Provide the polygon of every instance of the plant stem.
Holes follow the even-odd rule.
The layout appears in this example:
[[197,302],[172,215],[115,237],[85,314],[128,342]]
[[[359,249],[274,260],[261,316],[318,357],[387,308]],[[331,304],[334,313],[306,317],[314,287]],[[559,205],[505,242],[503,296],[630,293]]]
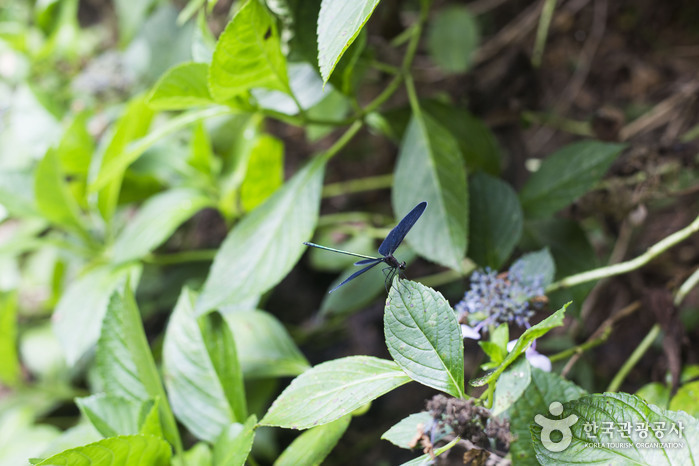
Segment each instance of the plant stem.
[[649,348],[659,334],[661,329],[659,324],[655,324],[650,330],[644,339],[638,346],[620,369],[609,385],[606,391],[612,392],[616,392],[627,375]]
[[320,155],[326,162],[339,152],[356,134],[360,130],[364,123],[360,120],[356,120],[342,135],[327,151]]
[[612,328],[611,326],[605,328],[601,336],[587,341],[581,344],[564,351],[560,352],[549,357],[551,362],[555,362],[569,357],[575,354],[580,354],[605,342],[611,334]]
[[537,69],[541,64],[543,53],[550,25],[557,1],[555,0],[546,0],[541,13],[539,21],[534,49],[532,53],[532,65]]
[[476,264],[468,259],[464,259],[461,264],[462,270],[461,272],[452,269],[426,276],[417,278],[413,281],[419,282],[428,287],[437,287],[461,279],[476,268]]
[[326,198],[352,193],[379,189],[390,188],[393,182],[393,174],[387,174],[341,182],[324,185],[322,197]]
[[545,293],[548,293],[563,288],[568,288],[583,283],[626,273],[637,269],[643,266],[664,252],[686,239],[699,230],[699,215],[695,220],[686,227],[670,235],[649,248],[646,252],[631,260],[592,270],[567,277],[548,286]]
[[699,284],[699,268],[697,268],[691,276],[681,285],[676,294],[673,302],[675,306],[679,306],[690,291]]

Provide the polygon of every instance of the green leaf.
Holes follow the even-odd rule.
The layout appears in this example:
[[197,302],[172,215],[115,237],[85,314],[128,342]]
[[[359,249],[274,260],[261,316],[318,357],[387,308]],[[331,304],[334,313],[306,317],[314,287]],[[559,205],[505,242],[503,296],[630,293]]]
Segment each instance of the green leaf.
[[213,182],[212,174],[214,173],[214,164],[215,156],[212,149],[210,140],[206,129],[202,122],[198,122],[194,127],[192,138],[190,142],[190,150],[191,154],[188,160],[188,164],[202,174],[207,182]]
[[553,328],[563,325],[563,320],[568,303],[563,307],[548,317],[537,324],[527,329],[518,339],[514,347],[508,354],[502,363],[493,371],[480,378],[471,381],[471,385],[476,386],[482,386],[486,384],[494,383],[506,368],[510,366],[521,354],[523,354],[533,341],[545,334]]
[[226,304],[230,304],[264,293],[278,283],[291,269],[306,249],[303,243],[311,238],[318,216],[325,162],[322,157],[317,157],[256,209],[244,217],[228,235],[217,254],[197,305],[198,312],[202,313]]
[[419,432],[421,428],[425,428],[432,423],[433,419],[432,415],[428,412],[413,413],[393,426],[381,436],[381,439],[386,440],[401,448],[407,449],[411,449],[411,443]]
[[196,319],[193,306],[195,297],[192,292],[184,287],[170,319],[165,335],[163,347],[163,372],[172,408],[178,419],[199,439],[213,442],[228,425],[236,421],[221,381],[212,362]]
[[[525,254],[512,264],[511,269],[516,267],[522,275],[523,283],[526,285],[536,282],[541,283],[541,286],[546,287],[553,282],[555,274],[555,263],[547,247],[542,250]],[[529,295],[525,299],[532,298]]]
[[236,349],[236,344],[232,331],[219,313],[208,313],[198,318],[201,335],[209,357],[225,395],[227,401],[233,413],[233,418],[241,420],[247,417],[247,410],[245,398],[245,389],[243,383],[243,376]]
[[604,175],[611,164],[627,145],[621,144],[615,144],[596,141],[582,141],[565,146],[544,160],[539,170],[532,175],[520,192],[520,199],[527,218],[540,218],[550,216],[559,210],[565,207],[590,190]]
[[157,400],[155,407],[161,415],[155,419],[156,414],[152,413],[140,425],[141,433],[160,433],[160,418],[162,418],[162,430],[168,440],[174,444],[179,443],[179,434],[160,376],[146,337],[140,312],[131,291],[127,288],[124,294],[114,293],[111,297],[103,323],[96,351],[96,372],[100,384],[108,395],[138,402]]
[[213,202],[205,195],[197,190],[186,188],[179,188],[163,192],[149,198],[116,239],[112,252],[113,262],[122,263],[142,258],[170,237],[177,227],[200,210],[208,206],[212,206]]
[[470,216],[469,223],[469,257],[480,266],[488,266],[497,271],[509,257],[521,237],[523,226],[523,214],[517,195],[510,185],[501,180],[479,172],[472,176],[469,182]]
[[328,81],[333,71],[344,53],[354,41],[378,4],[380,0],[358,0],[350,2],[339,0],[322,0],[318,20],[317,30],[318,42],[318,63],[324,83]]
[[[646,403],[638,397],[625,393],[605,393],[585,396],[576,400],[564,403],[561,415],[552,415],[545,411],[539,414],[531,425],[531,433],[537,460],[543,464],[643,464],[662,465],[693,464],[699,456],[699,420],[683,412],[668,411]],[[570,429],[572,436],[566,438],[567,428],[562,439],[544,435],[540,423],[550,424],[554,427],[570,417],[573,423]],[[617,447],[603,447],[607,443],[628,445]],[[591,448],[590,444],[603,444],[598,448]],[[680,424],[683,429],[682,435],[678,432]],[[585,426],[591,428],[589,434],[585,431]],[[565,445],[566,439],[570,440],[569,446]],[[596,426],[597,432],[592,431]]]
[[352,356],[329,361],[318,365],[296,377],[275,401],[261,421],[261,425],[276,426],[297,429],[304,429],[331,422],[348,414],[386,393],[410,381],[409,377],[393,362],[367,356]]
[[431,466],[434,462],[434,457],[437,457],[448,451],[461,441],[461,437],[457,437],[445,445],[435,449],[433,454],[425,454],[410,461],[404,463],[400,466]]
[[41,216],[37,209],[34,192],[34,181],[36,173],[32,174],[18,171],[11,171],[5,168],[0,174],[0,203],[8,212],[11,216],[19,218]]
[[699,382],[695,381],[682,385],[677,391],[670,401],[669,408],[673,410],[679,410],[684,411],[695,417],[699,417]]
[[70,192],[67,185],[64,181],[65,177],[61,168],[58,156],[54,149],[49,149],[35,170],[34,191],[37,207],[45,218],[56,224],[82,234],[86,234],[80,215],[80,211],[77,202]]
[[0,291],[0,382],[10,388],[19,382],[20,372],[20,365],[17,352],[17,291]]
[[508,409],[513,403],[517,401],[531,382],[531,366],[526,358],[520,358],[502,373],[495,388],[495,400],[491,412],[492,416],[496,416]]
[[38,466],[56,466],[60,465],[71,466],[112,466],[136,464],[154,466],[170,466],[171,454],[170,446],[163,440],[157,437],[148,435],[129,435],[108,438],[83,446],[66,450],[40,462]]
[[243,466],[251,450],[255,434],[255,430],[257,419],[255,415],[251,415],[244,424],[236,423],[232,424],[224,429],[214,444],[213,461],[211,464],[215,465],[238,466]]
[[113,437],[119,435],[133,435],[138,434],[149,413],[153,410],[154,404],[152,400],[139,402],[112,395],[102,393],[75,399],[76,403],[81,411],[104,437]]
[[273,466],[292,466],[301,465],[316,466],[321,464],[338,442],[348,427],[352,416],[346,415],[330,423],[312,428],[302,433],[286,448],[275,462]]
[[308,362],[295,344],[282,324],[272,315],[263,311],[237,311],[224,313],[224,317],[233,333],[242,370],[245,378],[257,378],[295,376],[300,374],[310,367]]
[[280,91],[267,89],[253,89],[252,93],[260,107],[272,110],[289,115],[294,115],[298,114],[300,110],[307,110],[317,103],[321,101],[328,91],[332,91],[332,87],[324,90],[322,81],[318,75],[316,69],[304,62],[305,63],[288,63],[288,74],[289,84],[293,98],[286,93]]
[[104,266],[91,270],[71,283],[62,296],[55,309],[52,318],[53,328],[65,352],[66,360],[69,365],[75,364],[98,340],[103,319],[106,313],[110,297],[116,288],[124,283],[127,276],[140,273],[140,265],[129,265],[121,267]]
[[529,427],[537,414],[546,414],[550,403],[554,401],[563,402],[579,398],[586,393],[582,388],[556,374],[543,371],[536,368],[531,368],[531,382],[522,395],[508,411],[512,433],[515,438],[511,445],[512,460],[516,464],[536,466],[540,465],[536,460]]
[[283,184],[283,164],[284,146],[280,140],[270,135],[260,135],[253,147],[248,162],[246,175],[241,186],[241,200],[244,210],[250,211],[262,203]]
[[464,398],[463,336],[454,311],[441,294],[419,283],[406,280],[393,282],[386,305],[384,315],[384,329],[386,341],[390,354],[396,362],[413,380],[460,398]]
[[403,138],[396,168],[392,199],[395,213],[400,217],[406,214],[417,204],[422,201],[428,201],[429,205],[422,217],[415,225],[407,237],[407,242],[416,253],[430,260],[457,270],[461,269],[461,262],[466,252],[468,227],[468,193],[465,170],[458,147],[453,137],[440,125],[427,115],[414,115]]
[[237,12],[218,39],[209,71],[209,89],[216,102],[224,102],[253,88],[261,88],[274,89],[290,93],[285,58],[282,53],[276,23],[266,7],[256,0],[248,0]]
[[641,397],[647,402],[663,408],[668,408],[670,400],[670,389],[667,385],[660,382],[652,382],[643,386],[636,391],[635,395]]
[[460,73],[465,71],[469,68],[473,54],[478,45],[479,39],[479,31],[474,17],[469,11],[467,7],[454,5],[439,10],[430,23],[427,36],[427,44],[430,55],[436,64],[446,73]]
[[210,105],[215,103],[209,92],[208,83],[208,64],[202,63],[189,62],[177,65],[166,72],[157,82],[148,97],[148,105],[152,108],[158,110],[173,110],[184,109],[196,106]]

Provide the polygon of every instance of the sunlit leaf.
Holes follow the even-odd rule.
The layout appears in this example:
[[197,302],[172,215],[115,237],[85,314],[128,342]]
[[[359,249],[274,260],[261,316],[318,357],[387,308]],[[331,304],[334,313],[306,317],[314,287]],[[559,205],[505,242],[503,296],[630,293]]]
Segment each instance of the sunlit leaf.
[[241,187],[241,200],[243,207],[246,211],[252,210],[264,201],[283,184],[283,156],[284,146],[280,140],[269,135],[261,135],[253,147],[248,162],[247,171]]
[[210,105],[215,103],[209,92],[207,79],[209,66],[204,63],[189,62],[177,65],[166,72],[155,85],[148,98],[148,105],[152,108],[160,110],[172,110],[189,108],[195,106]]
[[165,466],[170,465],[171,455],[171,449],[169,444],[160,438],[149,435],[127,435],[107,438],[88,445],[66,450],[42,461],[37,465],[44,466],[56,466],[60,465],[71,466],[112,466],[136,464],[155,466]]
[[339,441],[349,425],[351,418],[350,414],[330,423],[312,428],[302,433],[286,448],[275,462],[273,466],[294,466],[302,464],[312,466],[320,465],[322,462]]

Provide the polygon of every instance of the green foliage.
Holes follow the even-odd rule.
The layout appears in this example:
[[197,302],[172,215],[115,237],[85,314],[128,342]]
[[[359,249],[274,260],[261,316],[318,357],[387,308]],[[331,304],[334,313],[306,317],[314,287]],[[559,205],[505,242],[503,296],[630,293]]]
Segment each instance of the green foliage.
[[[645,385],[636,394],[590,394],[560,376],[537,369],[531,353],[565,345],[554,361],[589,347],[567,348],[583,337],[584,321],[562,328],[569,301],[580,308],[595,281],[566,287],[567,277],[599,267],[598,253],[613,249],[606,236],[607,211],[563,219],[560,211],[593,192],[626,145],[586,139],[554,150],[526,180],[516,178],[524,161],[501,145],[482,114],[467,88],[454,93],[455,73],[475,73],[481,26],[491,34],[493,25],[456,3],[319,0],[246,0],[234,2],[229,15],[214,1],[113,3],[114,8],[89,13],[78,0],[35,2],[21,0],[0,13],[0,98],[0,199],[0,464],[177,464],[216,465],[333,463],[332,452],[348,430],[358,439],[352,417],[375,415],[371,402],[412,381],[492,416],[483,426],[492,448],[498,443],[491,434],[505,417],[514,436],[510,456],[515,464],[578,462],[688,464],[698,444],[696,367],[686,366],[678,387],[658,382]],[[522,286],[558,288],[551,296],[515,296],[520,305],[550,302],[524,330],[515,322],[481,320],[483,309],[463,314],[451,306],[465,290],[464,276],[478,267],[504,271],[497,278],[510,287],[508,264],[518,267]],[[687,448],[618,451],[586,448],[582,424],[606,421],[683,422]],[[456,445],[464,433],[434,410],[418,413],[423,402],[396,414],[383,438],[403,449],[414,448],[418,439],[431,438],[427,453],[405,464],[427,464]],[[377,244],[406,213],[423,200],[429,205],[393,257],[330,294],[324,294],[357,271],[358,258],[377,256]],[[572,448],[561,455],[546,449],[536,420],[555,400],[581,419],[574,427]],[[387,291],[382,322],[387,360],[357,353],[380,354],[381,348],[357,345],[351,350],[337,347],[361,324],[361,337],[381,336],[379,314],[348,321],[350,314],[372,306]],[[300,263],[310,240],[351,251],[359,257],[314,250]],[[278,427],[304,430],[283,450],[275,433]],[[480,339],[475,354],[464,354],[464,335]],[[107,39],[101,31],[107,25],[119,36]],[[684,240],[699,227],[693,224],[683,230]],[[660,242],[651,250],[665,251],[670,243]]]

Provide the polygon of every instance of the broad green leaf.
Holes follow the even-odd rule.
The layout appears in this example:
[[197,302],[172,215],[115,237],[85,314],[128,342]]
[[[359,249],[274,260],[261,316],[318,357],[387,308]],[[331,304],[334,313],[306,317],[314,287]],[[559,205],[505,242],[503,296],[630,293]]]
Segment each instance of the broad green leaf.
[[215,442],[213,454],[213,465],[240,466],[244,465],[251,449],[255,435],[257,419],[255,415],[251,415],[244,424],[236,423],[226,427]]
[[459,442],[461,441],[461,437],[457,437],[445,445],[435,449],[431,454],[425,454],[410,461],[404,463],[400,466],[429,466],[434,464],[434,457],[438,457],[452,448]]
[[295,344],[282,324],[272,315],[263,311],[252,310],[244,311],[225,312],[224,317],[233,333],[242,371],[246,379],[253,378],[295,376],[300,374],[310,367],[308,362]]
[[110,297],[116,288],[125,282],[128,275],[140,275],[140,266],[134,264],[120,267],[102,266],[89,271],[71,283],[62,296],[55,309],[52,318],[53,328],[65,352],[66,360],[69,365],[74,365],[98,340],[103,319],[106,313]]
[[583,141],[568,145],[558,150],[543,161],[540,169],[531,176],[520,192],[520,199],[527,218],[540,218],[550,216],[559,210],[565,207],[590,190],[604,175],[611,164],[627,145],[621,144],[606,143],[598,141]]
[[76,116],[64,133],[56,150],[62,169],[65,175],[64,179],[72,195],[80,207],[84,209],[88,208],[86,193],[87,187],[87,178],[92,156],[95,150],[93,139],[87,128],[89,112],[82,112]]
[[508,354],[500,365],[493,371],[480,378],[471,381],[471,385],[476,386],[482,386],[486,384],[495,383],[504,370],[512,364],[520,355],[524,353],[534,340],[544,335],[553,328],[563,325],[563,320],[568,303],[563,307],[548,317],[537,324],[527,329],[518,339],[514,347]]
[[321,464],[338,442],[348,427],[352,416],[346,415],[332,422],[312,428],[300,434],[284,451],[275,462],[273,466],[292,466],[301,465],[316,466]]
[[479,37],[479,31],[474,17],[465,6],[453,5],[438,11],[430,23],[427,36],[427,45],[431,57],[442,70],[448,73],[460,73],[465,71],[469,68],[473,54],[478,45]]
[[54,223],[76,232],[86,234],[80,215],[78,204],[70,192],[68,186],[64,181],[65,177],[61,168],[59,158],[54,149],[49,149],[35,170],[34,191],[37,207],[45,218]]
[[206,129],[202,122],[198,122],[194,127],[192,138],[190,144],[190,150],[191,154],[188,160],[188,164],[202,174],[208,182],[212,182],[212,175],[214,172],[214,164],[215,156],[212,149],[210,140]]
[[481,366],[484,370],[487,368],[494,368],[503,362],[508,353],[507,348],[507,344],[509,340],[509,329],[507,323],[501,324],[492,331],[490,335],[489,341],[478,341],[479,345],[490,359],[490,361]]
[[148,105],[152,108],[158,110],[173,110],[184,109],[197,106],[211,105],[215,103],[210,95],[207,78],[209,66],[205,63],[190,62],[177,65],[166,72],[155,85],[148,98]]
[[163,373],[173,411],[179,420],[199,439],[213,442],[227,426],[236,420],[227,399],[226,394],[208,352],[194,313],[194,294],[184,287],[170,319],[166,332],[163,347]]
[[317,30],[318,42],[318,63],[323,81],[326,83],[344,53],[354,41],[378,4],[380,0],[360,0],[349,2],[341,0],[322,0],[318,20]]
[[178,188],[155,195],[149,198],[116,239],[112,252],[113,262],[122,263],[142,258],[170,237],[177,227],[200,210],[213,204],[207,196],[197,190],[186,188]]
[[415,381],[450,394],[455,397],[464,398],[463,337],[453,309],[441,294],[419,283],[406,280],[394,280],[384,311],[384,331],[387,346],[391,355],[398,365]]
[[243,384],[243,375],[239,361],[233,334],[227,323],[219,313],[208,313],[198,318],[198,322],[204,344],[225,396],[233,414],[233,418],[241,420],[247,417],[247,412],[245,396],[245,388]]
[[[540,251],[532,252],[522,255],[509,269],[517,268],[525,284],[529,285],[533,282],[539,282],[541,286],[545,287],[552,283],[555,275],[555,264],[552,256],[546,247]],[[531,296],[524,297],[524,299],[532,298]]]
[[586,393],[582,388],[556,374],[543,371],[536,368],[531,368],[531,382],[524,392],[510,408],[508,412],[512,433],[515,438],[511,445],[512,460],[516,464],[536,466],[540,465],[536,460],[529,427],[537,414],[546,414],[550,403],[554,401],[564,402],[579,398]]
[[247,171],[241,187],[241,200],[244,210],[250,211],[262,203],[282,185],[284,176],[283,169],[283,157],[284,147],[282,141],[270,135],[261,135],[253,146],[247,166]]
[[14,386],[19,381],[20,371],[20,365],[17,352],[17,293],[14,291],[0,291],[0,383],[10,387]]
[[134,435],[140,433],[141,427],[154,406],[153,401],[144,401],[140,402],[102,393],[75,399],[76,403],[81,411],[104,437],[113,437],[119,435]]
[[209,89],[216,102],[224,102],[253,88],[261,88],[274,89],[290,93],[285,58],[282,53],[276,23],[266,7],[256,0],[248,0],[237,12],[218,39],[209,71]]
[[322,100],[326,94],[334,89],[330,86],[324,90],[323,83],[317,73],[316,69],[307,63],[288,63],[288,78],[291,91],[294,98],[286,93],[280,91],[268,89],[253,89],[252,93],[260,107],[289,115],[295,115],[299,113],[299,109],[306,110]]
[[670,400],[670,387],[663,383],[659,382],[652,382],[643,386],[636,391],[635,395],[644,399],[647,403],[656,405],[662,408],[668,408]]
[[521,237],[523,226],[523,216],[518,197],[510,185],[497,178],[478,172],[469,181],[470,216],[469,223],[469,257],[480,266],[487,266],[495,270],[499,269],[509,257]]
[[211,449],[207,443],[202,441],[198,442],[188,450],[184,452],[183,461],[187,466],[213,466],[212,459],[213,458]]
[[371,401],[411,380],[394,362],[367,356],[352,356],[326,362],[318,365],[296,377],[275,401],[261,421],[261,425],[276,426],[295,429],[304,429],[328,423],[347,415]]
[[140,312],[131,291],[127,288],[124,294],[114,293],[111,297],[103,323],[96,351],[96,366],[97,378],[102,388],[107,394],[135,402],[148,402],[157,400],[154,406],[158,413],[151,412],[145,420],[139,425],[140,433],[157,434],[164,432],[167,439],[174,444],[180,442],[177,427],[155,362],[146,337]]
[[696,381],[681,385],[670,401],[669,405],[669,409],[674,410],[681,410],[695,417],[699,417],[699,382]]
[[381,439],[386,440],[401,448],[407,449],[411,449],[411,443],[419,432],[421,428],[426,428],[433,420],[432,415],[428,412],[413,413],[393,426],[381,436]]
[[39,466],[56,466],[60,465],[71,466],[106,466],[133,465],[165,466],[170,465],[171,455],[171,449],[167,442],[157,437],[148,435],[129,435],[108,438],[83,446],[67,450],[52,456],[38,463]]
[[[537,460],[542,464],[560,465],[579,464],[636,464],[665,465],[694,464],[699,455],[699,420],[681,411],[668,411],[646,403],[638,397],[625,393],[606,393],[589,395],[562,404],[562,413],[550,414],[551,407],[539,414],[530,425],[533,444]],[[563,428],[563,437],[553,437],[543,429],[541,423],[555,428],[567,419],[572,423],[569,429]],[[597,448],[591,447],[591,443],[603,446]],[[586,425],[592,432],[585,432]],[[680,425],[683,431],[679,433]]]
[[103,217],[109,221],[115,210],[125,169],[129,165],[120,162],[124,157],[128,144],[132,141],[145,135],[155,114],[146,104],[144,96],[140,96],[131,100],[123,114],[116,124],[110,138],[101,152],[101,156],[95,162],[99,161],[99,170],[95,179],[91,181],[89,188],[91,192],[98,192],[98,207]]
[[262,204],[243,218],[228,235],[217,254],[197,305],[198,312],[206,312],[223,305],[241,301],[252,296],[260,295],[276,285],[291,269],[306,249],[302,242],[309,240],[314,230],[318,215],[325,161],[322,157],[317,157]]
[[508,409],[513,403],[517,401],[531,382],[531,367],[526,358],[520,358],[504,371],[498,380],[495,390],[494,398],[495,398],[493,406],[491,410],[491,415],[496,416]]
[[435,262],[458,270],[467,248],[468,218],[468,192],[463,161],[454,138],[440,125],[427,115],[414,115],[403,138],[395,171],[395,179],[392,197],[395,214],[400,218],[406,214],[417,204],[422,201],[428,201],[429,205],[423,215],[412,229],[406,240],[411,247],[417,254]]

